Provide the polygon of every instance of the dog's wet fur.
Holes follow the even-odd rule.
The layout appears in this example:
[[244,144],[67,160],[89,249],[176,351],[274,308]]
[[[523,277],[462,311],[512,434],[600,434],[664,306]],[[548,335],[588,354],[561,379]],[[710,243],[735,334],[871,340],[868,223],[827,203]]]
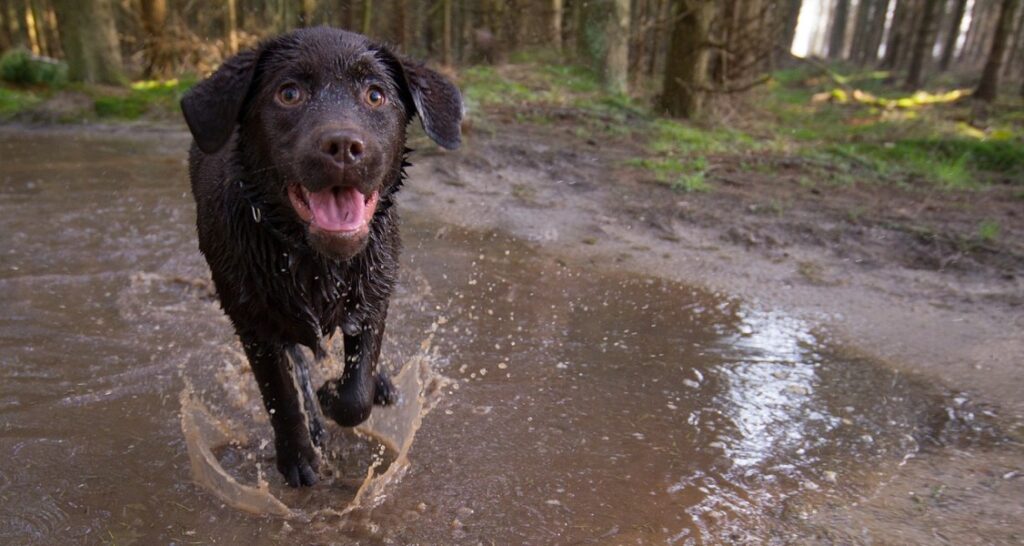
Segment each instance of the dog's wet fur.
[[[321,414],[349,428],[366,420],[375,405],[393,404],[398,396],[390,382],[377,368],[389,300],[396,280],[400,242],[395,197],[404,179],[406,127],[414,115],[419,117],[427,134],[442,147],[453,149],[459,146],[462,103],[458,88],[436,72],[402,57],[358,34],[325,27],[298,30],[269,40],[230,59],[182,98],[181,107],[194,140],[189,156],[192,190],[196,201],[199,246],[210,267],[220,301],[244,347],[273,427],[278,468],[290,486],[316,484],[324,430]],[[325,382],[314,394],[302,345],[311,349],[316,361],[325,358],[331,349],[327,340],[341,329],[345,361],[343,376]]]

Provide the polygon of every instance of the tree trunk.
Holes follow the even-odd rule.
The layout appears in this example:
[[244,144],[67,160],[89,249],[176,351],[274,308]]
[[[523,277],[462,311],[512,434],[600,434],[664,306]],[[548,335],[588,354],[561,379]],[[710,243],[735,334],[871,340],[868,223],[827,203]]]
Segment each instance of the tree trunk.
[[561,57],[563,46],[562,47],[563,17],[563,0],[551,0],[551,6],[552,12],[550,32],[551,32],[551,42],[557,54]]
[[408,32],[408,27],[406,15],[409,9],[408,4],[408,0],[396,0],[394,3],[395,11],[391,14],[393,27],[392,33],[394,42],[400,46],[404,47],[408,47],[410,43]]
[[891,25],[885,41],[885,56],[882,63],[882,67],[888,69],[897,69],[902,50],[906,48],[905,42],[908,42],[905,32],[906,22],[910,17],[909,13],[911,0],[896,0],[896,3]]
[[354,17],[355,6],[354,5],[354,0],[339,0],[339,4],[337,8],[337,15],[338,25],[345,30],[353,31],[355,30]]
[[364,35],[370,35],[372,28],[372,7],[373,3],[372,0],[364,0],[362,8],[361,33]]
[[237,27],[237,0],[226,0],[227,6],[226,35],[226,42],[228,46],[228,53],[231,55],[237,54],[239,50]]
[[1003,62],[1002,77],[1011,78],[1019,74],[1024,78],[1024,61],[1019,60],[1024,53],[1024,9],[1020,9],[1020,4],[1018,4],[1016,22],[1013,26],[1008,38],[1007,51]]
[[5,6],[5,21],[10,33],[12,46],[28,46],[26,29],[24,27],[24,19],[18,5],[24,5],[18,0],[4,0]]
[[850,0],[838,0],[832,22],[831,34],[829,44],[828,57],[834,59],[842,59],[844,56],[844,50]]
[[50,33],[47,27],[45,4],[40,0],[33,0],[28,3],[27,9],[31,10],[35,27],[35,31],[38,38],[41,53],[46,56],[51,57],[57,57],[57,52]]
[[1011,32],[1018,0],[1003,0],[999,11],[998,22],[991,49],[982,74],[981,80],[973,95],[977,99],[987,102],[992,102],[997,97],[999,73],[1009,37]]
[[607,29],[606,34],[607,46],[605,54],[604,73],[605,85],[610,92],[620,94],[628,93],[630,6],[630,0],[612,0],[610,13],[607,18]]
[[302,0],[299,15],[299,22],[300,26],[308,27],[315,25],[314,21],[317,5],[317,0]]
[[51,54],[54,58],[64,58],[63,46],[61,41],[55,13],[52,4],[45,1],[41,3],[41,13],[44,29],[48,36],[47,40]]
[[587,42],[584,29],[585,17],[583,6],[583,0],[570,0],[570,17],[571,41],[569,43],[572,49],[572,59],[577,62],[586,58],[586,46]]
[[855,62],[859,62],[859,54],[867,37],[869,25],[870,16],[873,0],[859,0],[854,20],[854,25],[849,54],[849,58]]
[[990,37],[994,35],[998,21],[998,7],[995,2],[999,0],[976,0],[972,14],[972,18],[965,46],[959,59],[960,63],[970,67],[976,66],[985,60],[991,47]]
[[782,60],[789,57],[789,53],[792,47],[795,36],[799,14],[803,4],[803,0],[785,0],[782,2],[784,11],[781,20],[781,27],[778,34],[779,38],[776,44],[776,49],[774,53],[774,65],[778,66]]
[[672,28],[669,24],[672,12],[672,2],[669,0],[656,0],[657,12],[656,24],[652,39],[655,45],[652,49],[652,53],[648,70],[649,77],[653,79],[656,74],[664,75],[668,54],[668,43],[670,39]]
[[679,117],[692,118],[699,116],[702,110],[703,93],[708,81],[708,50],[706,46],[712,20],[715,14],[716,4],[715,0],[675,0],[676,8],[673,12],[675,20],[669,46],[664,78],[664,89],[661,99],[661,108],[670,115]]
[[173,71],[174,60],[168,46],[165,33],[167,14],[167,7],[166,0],[141,0],[141,11],[143,28],[146,33],[144,55],[146,60],[145,75],[150,78],[166,76]]
[[942,0],[924,0],[923,9],[914,40],[905,87],[909,89],[916,89],[921,85],[926,63],[930,57],[935,41],[935,36],[939,11],[942,6]]
[[125,80],[122,71],[122,62],[111,0],[55,0],[54,4],[69,69],[68,76],[70,80],[89,83],[123,84]]
[[630,18],[629,40],[628,44],[629,52],[629,78],[628,89],[641,89],[642,83],[643,69],[646,65],[647,50],[646,45],[646,33],[642,30],[648,21],[648,0],[635,0]]
[[960,28],[966,8],[967,0],[955,0],[954,11],[951,16],[949,33],[947,34],[945,42],[942,49],[942,54],[939,66],[939,70],[944,72],[949,69],[960,33]]
[[7,0],[0,0],[0,51],[5,51],[14,46],[14,38],[11,26],[9,23],[10,13]]
[[865,41],[858,51],[858,62],[862,64],[873,64],[877,63],[879,50],[884,36],[886,20],[890,3],[890,0],[872,0],[872,11],[870,17],[869,30]]
[[24,0],[24,24],[27,34],[29,47],[34,55],[42,55],[44,54],[34,16],[31,4],[31,0]]
[[443,15],[442,26],[442,52],[443,64],[450,67],[453,63],[452,28],[452,0],[442,0]]

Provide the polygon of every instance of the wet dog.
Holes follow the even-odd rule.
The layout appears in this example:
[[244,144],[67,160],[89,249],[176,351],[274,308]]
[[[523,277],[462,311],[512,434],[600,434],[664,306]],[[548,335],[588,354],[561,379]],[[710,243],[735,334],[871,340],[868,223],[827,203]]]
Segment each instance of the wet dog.
[[[300,30],[274,38],[232,58],[183,97],[181,107],[194,140],[189,156],[192,190],[196,202],[199,246],[209,265],[221,305],[232,322],[246,353],[274,429],[277,467],[291,486],[312,485],[318,481],[319,450],[325,435],[321,414],[344,426],[354,426],[367,419],[373,406],[394,403],[398,393],[377,367],[388,305],[397,274],[400,240],[395,198],[404,178],[406,126],[417,115],[428,135],[445,149],[459,146],[462,105],[459,89],[436,72],[398,56],[358,34],[324,27]],[[344,372],[312,393],[307,361],[298,346],[310,347],[317,361],[327,356],[328,340],[339,328],[343,336]]]

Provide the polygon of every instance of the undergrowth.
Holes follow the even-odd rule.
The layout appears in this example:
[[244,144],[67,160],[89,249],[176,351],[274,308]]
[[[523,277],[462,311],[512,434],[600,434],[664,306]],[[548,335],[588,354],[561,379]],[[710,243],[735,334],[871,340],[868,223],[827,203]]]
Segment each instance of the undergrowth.
[[[986,129],[978,129],[963,121],[970,117],[964,91],[953,88],[907,93],[890,85],[888,72],[850,70],[838,65],[827,73],[803,67],[776,71],[768,85],[748,97],[752,115],[731,127],[699,124],[657,116],[651,109],[626,97],[605,94],[596,75],[582,68],[524,60],[520,65],[471,67],[462,72],[462,82],[470,110],[484,114],[512,109],[516,120],[550,126],[568,118],[576,127],[574,134],[586,139],[617,138],[643,143],[641,154],[624,162],[627,166],[647,171],[655,181],[686,191],[711,190],[714,178],[701,163],[708,154],[736,158],[742,166],[751,154],[781,154],[805,160],[804,178],[825,177],[837,183],[895,184],[940,189],[976,189],[995,182],[1024,183],[1024,115],[1012,108],[1000,108]],[[762,171],[771,169],[769,162],[751,162]]]

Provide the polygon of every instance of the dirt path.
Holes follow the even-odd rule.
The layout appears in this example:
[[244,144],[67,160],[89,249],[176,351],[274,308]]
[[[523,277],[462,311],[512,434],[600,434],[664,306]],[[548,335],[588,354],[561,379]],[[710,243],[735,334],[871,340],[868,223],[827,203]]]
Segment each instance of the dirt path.
[[[711,162],[716,172],[711,193],[679,193],[646,180],[643,173],[622,166],[632,150],[628,142],[603,144],[575,137],[570,129],[509,124],[492,126],[493,134],[471,134],[464,149],[454,154],[417,153],[403,204],[406,214],[434,214],[466,227],[502,230],[538,243],[560,259],[648,274],[718,290],[813,321],[838,341],[907,373],[922,375],[962,394],[966,403],[1001,416],[1011,441],[994,446],[926,445],[921,454],[863,502],[815,507],[783,525],[779,539],[858,543],[1020,543],[1024,534],[1024,454],[1020,447],[1024,414],[1024,311],[1024,214],[1010,187],[929,197],[910,188],[807,186],[806,176],[784,159],[763,158],[765,169],[738,169],[736,159],[719,158]],[[1004,231],[1001,245],[972,247],[961,242],[984,219],[997,219]]]
[[[607,267],[637,271],[719,290],[814,320],[843,341],[901,369],[938,378],[950,387],[997,405],[1007,417],[1024,418],[1024,334],[1024,252],[1015,241],[1024,240],[1024,217],[1018,204],[995,191],[951,196],[949,201],[924,203],[912,191],[877,187],[834,189],[829,196],[807,190],[808,199],[791,179],[728,171],[712,193],[679,193],[644,180],[642,173],[621,166],[626,153],[578,141],[565,132],[519,128],[496,137],[474,134],[462,151],[440,157],[417,153],[403,206],[418,213],[436,214],[467,227],[500,229],[539,243],[559,255]],[[1001,218],[1010,247],[970,255],[944,246],[943,238],[992,215]],[[931,240],[914,231],[925,224],[935,231]]]

